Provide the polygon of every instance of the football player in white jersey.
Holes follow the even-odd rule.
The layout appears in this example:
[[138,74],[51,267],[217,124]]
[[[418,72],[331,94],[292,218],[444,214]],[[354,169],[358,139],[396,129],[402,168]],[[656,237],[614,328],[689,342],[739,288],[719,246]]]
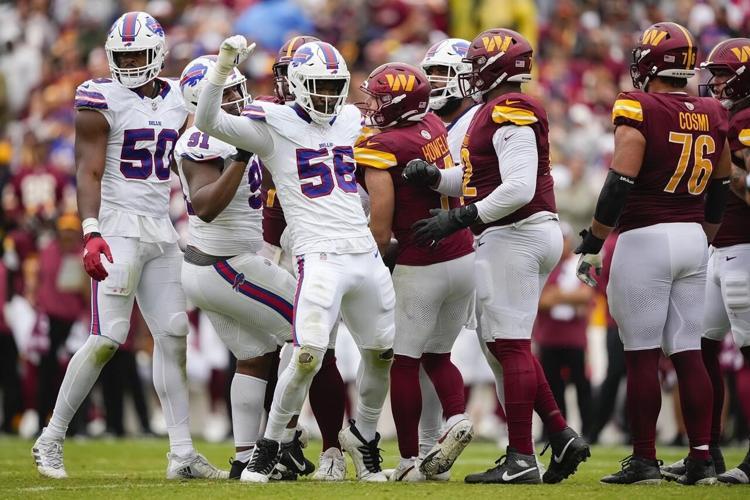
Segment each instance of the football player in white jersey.
[[319,368],[328,345],[330,333],[340,313],[360,348],[362,356],[356,417],[339,435],[341,445],[352,457],[359,480],[387,481],[380,467],[379,437],[376,428],[388,387],[394,331],[394,293],[390,275],[378,252],[361,205],[354,173],[353,146],[360,133],[362,116],[354,106],[344,104],[348,93],[349,73],[342,57],[334,47],[324,42],[310,42],[298,48],[289,67],[288,78],[296,102],[294,106],[258,102],[246,107],[241,118],[220,112],[222,89],[228,75],[253,49],[242,36],[233,36],[223,42],[216,65],[207,75],[209,83],[201,94],[196,115],[196,127],[239,148],[255,152],[272,175],[289,224],[298,271],[292,332],[295,345],[292,361],[280,376],[264,438],[257,441],[250,462],[242,475],[247,481],[266,482],[277,460],[284,429],[291,417],[300,410],[312,379]]
[[[238,479],[248,462],[261,428],[267,382],[277,354],[277,345],[291,340],[292,304],[296,282],[288,272],[256,253],[262,248],[261,166],[257,158],[191,126],[181,137],[176,146],[175,157],[187,205],[189,222],[189,238],[182,270],[182,282],[187,297],[207,315],[219,336],[238,360],[231,386],[232,415],[236,454],[230,473],[230,479]],[[186,65],[180,80],[186,108],[195,113],[199,95],[206,83],[205,74],[215,63],[216,56],[201,56]],[[244,77],[236,67],[225,83],[221,108],[238,117],[248,100]],[[282,464],[296,473],[309,474],[315,469],[302,455],[299,432],[292,426],[283,442]],[[295,461],[304,464],[301,469],[295,466]]]
[[165,32],[154,18],[143,12],[129,12],[120,17],[111,27],[105,46],[113,79],[88,80],[77,88],[75,97],[76,119],[77,200],[85,239],[84,267],[92,279],[90,335],[85,345],[72,357],[61,386],[51,420],[34,445],[32,452],[40,474],[54,478],[66,478],[62,446],[68,424],[96,381],[101,370],[127,336],[133,301],[137,300],[154,339],[153,381],[162,406],[170,441],[166,478],[224,478],[228,472],[218,470],[194,450],[189,430],[188,392],[185,378],[186,338],[188,327],[180,276],[182,254],[177,244],[178,237],[168,216],[170,170],[174,148],[187,117],[177,82],[158,78],[166,53]]

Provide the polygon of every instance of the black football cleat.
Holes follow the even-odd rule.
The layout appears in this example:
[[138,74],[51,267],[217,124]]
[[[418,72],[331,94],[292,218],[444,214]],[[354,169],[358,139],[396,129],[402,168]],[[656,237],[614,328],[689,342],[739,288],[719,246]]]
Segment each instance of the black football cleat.
[[542,480],[538,464],[534,455],[527,455],[521,454],[512,448],[508,447],[505,455],[496,461],[497,466],[484,472],[467,475],[464,479],[465,483],[474,484],[541,484]]
[[279,460],[279,464],[284,466],[288,470],[298,475],[308,475],[315,471],[315,465],[304,456],[303,449],[305,445],[300,439],[303,431],[297,430],[292,441],[281,444],[281,456]]
[[[680,459],[680,460],[668,466],[661,467],[661,470],[663,478],[669,481],[677,481],[681,476],[685,475],[686,471],[685,459]],[[714,464],[714,468],[717,474],[723,474],[726,470],[725,462],[720,447],[710,447],[709,451]]]
[[651,460],[633,456],[629,456],[621,461],[621,470],[613,474],[604,477],[599,481],[604,484],[622,484],[627,485],[632,484],[647,485],[652,484],[656,485],[662,483],[662,477],[660,469],[661,462],[657,460]]
[[262,438],[257,441],[247,467],[241,472],[240,481],[245,482],[252,482],[267,483],[270,477],[279,460],[280,447],[279,443],[270,439]]
[[685,467],[685,474],[679,477],[676,482],[681,485],[711,485],[716,484],[717,480],[714,465],[712,459],[704,460],[695,459],[688,456],[684,459]]
[[558,483],[575,473],[579,464],[587,460],[591,455],[588,443],[572,429],[569,427],[558,433],[550,435],[549,442],[542,452],[543,455],[548,447],[552,447],[552,457],[549,465],[543,477],[544,483],[551,484]]
[[238,460],[234,460],[230,459],[229,461],[230,465],[229,479],[239,480],[242,472],[247,466],[249,462],[242,462]]

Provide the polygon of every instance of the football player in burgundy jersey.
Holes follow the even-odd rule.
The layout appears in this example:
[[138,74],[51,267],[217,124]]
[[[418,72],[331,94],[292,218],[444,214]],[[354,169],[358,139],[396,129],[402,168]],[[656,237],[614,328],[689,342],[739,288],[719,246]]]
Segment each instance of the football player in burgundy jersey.
[[[722,411],[724,403],[724,382],[719,363],[722,341],[730,330],[746,361],[750,362],[750,233],[747,228],[750,217],[746,180],[750,147],[750,62],[747,57],[750,52],[750,39],[738,38],[723,41],[714,48],[701,66],[709,70],[713,76],[706,86],[730,113],[728,137],[732,162],[731,191],[720,229],[711,243],[707,274],[702,345],[703,360],[713,387],[713,398],[711,436],[709,452],[714,460],[718,481],[729,484],[750,484],[750,450],[739,466],[725,472],[725,464],[720,450]],[[681,461],[661,470],[666,479],[675,479],[684,472],[686,462]]]
[[[418,246],[413,239],[411,227],[419,219],[428,216],[431,209],[460,207],[459,199],[441,195],[428,187],[408,183],[401,175],[409,160],[420,157],[450,169],[454,164],[449,150],[446,126],[435,114],[428,112],[430,85],[425,75],[417,68],[401,63],[389,63],[376,68],[360,88],[368,97],[362,107],[367,125],[378,128],[379,132],[360,142],[355,149],[355,159],[364,172],[365,184],[370,197],[370,227],[382,253],[389,247],[392,233],[398,242],[396,265],[392,275],[396,296],[396,331],[394,343],[395,358],[391,371],[391,401],[402,460],[390,478],[395,481],[423,480],[448,471],[457,457],[473,437],[473,427],[465,413],[464,389],[461,374],[450,359],[450,352],[458,334],[471,317],[474,299],[474,255],[472,234],[467,228],[454,233],[432,247]],[[418,426],[422,409],[419,375],[420,366],[424,368],[436,390],[442,406],[441,413],[448,420],[438,443],[424,456],[419,458]]]
[[[443,238],[468,226],[477,237],[475,274],[478,300],[481,308],[481,330],[488,348],[502,366],[505,379],[496,383],[503,385],[510,442],[505,459],[498,462],[498,466],[483,473],[466,476],[466,482],[521,483],[559,482],[569,476],[590,454],[588,445],[568,426],[555,401],[541,367],[531,351],[531,334],[542,286],[562,254],[562,236],[556,212],[549,158],[548,126],[546,113],[537,101],[521,91],[521,84],[531,79],[532,47],[519,33],[505,29],[491,29],[480,34],[471,43],[465,60],[472,65],[471,71],[459,77],[462,94],[481,97],[483,103],[476,112],[465,136],[461,153],[463,169],[438,170],[434,165],[411,165],[405,175],[415,182],[421,179],[433,185],[443,194],[462,195],[468,204],[448,210],[433,210],[435,216],[415,223],[416,242],[434,245]],[[548,429],[554,457],[542,479],[534,454],[531,429],[533,410],[538,412]]]
[[[322,366],[314,378],[309,391],[310,405],[321,432],[323,447],[318,468],[314,475],[315,480],[341,480],[345,479],[346,465],[338,439],[338,434],[341,429],[345,411],[346,387],[337,366],[334,348],[336,336],[332,335],[331,340],[323,360]],[[287,226],[284,214],[271,175],[264,170],[261,190],[263,202],[263,231],[264,247],[260,253],[293,274],[292,256],[282,249],[282,235]],[[287,41],[279,50],[273,68],[275,84],[273,96],[256,98],[256,100],[269,101],[279,104],[294,102],[294,97],[291,93],[287,77],[288,68],[297,49],[306,43],[320,40],[312,36],[295,36]],[[275,383],[269,385],[267,396],[272,396]],[[270,397],[267,397],[267,403],[270,409]]]
[[578,277],[590,284],[596,282],[589,272],[602,266],[599,251],[615,225],[621,232],[614,252],[608,290],[610,312],[618,323],[625,350],[627,374],[627,406],[633,441],[633,455],[622,462],[622,470],[601,479],[603,483],[622,484],[659,483],[662,477],[655,451],[656,423],[661,403],[658,369],[660,349],[672,360],[679,382],[681,405],[691,446],[684,473],[677,480],[682,484],[710,484],[717,481],[709,449],[712,392],[711,383],[700,356],[708,246],[719,227],[729,191],[730,153],[727,143],[727,115],[718,100],[691,96],[683,91],[688,79],[693,76],[698,49],[691,34],[679,24],[664,21],[645,29],[633,53],[631,74],[636,91],[620,93],[611,112],[615,128],[615,148],[611,169],[600,194],[591,228],[582,232],[583,241],[575,251],[580,254]]

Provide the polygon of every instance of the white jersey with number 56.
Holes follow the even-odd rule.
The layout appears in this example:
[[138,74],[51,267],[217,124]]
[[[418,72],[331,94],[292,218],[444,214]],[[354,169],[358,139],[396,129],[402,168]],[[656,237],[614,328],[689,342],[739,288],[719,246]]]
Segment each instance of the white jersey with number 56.
[[160,79],[161,91],[155,98],[145,97],[108,78],[85,81],[76,90],[74,107],[78,110],[96,110],[104,116],[110,127],[106,151],[106,160],[101,185],[100,227],[103,235],[138,237],[148,240],[167,241],[176,241],[176,234],[171,228],[168,215],[171,170],[170,166],[180,130],[185,123],[187,115],[178,83],[170,80]]
[[179,139],[175,152],[175,157],[186,202],[189,220],[189,243],[205,253],[216,256],[233,256],[248,252],[258,252],[262,247],[262,203],[260,190],[262,177],[260,164],[256,156],[252,157],[246,167],[245,174],[232,199],[222,212],[209,223],[200,219],[193,210],[188,184],[184,175],[183,164],[185,159],[198,163],[219,161],[225,166],[229,166],[236,151],[235,147],[201,132],[195,127],[190,127]]
[[[219,111],[222,88],[209,84],[203,92],[211,103],[208,107],[209,121],[213,123],[210,134],[244,149],[255,152],[273,177],[278,196],[284,209],[295,256],[313,252],[323,252],[344,254],[367,252],[376,249],[359,196],[354,171],[353,145],[361,133],[362,116],[358,109],[351,105],[345,106],[339,116],[329,124],[318,125],[298,106],[289,106],[257,101],[247,106],[239,118]],[[200,115],[202,101],[197,110]]]

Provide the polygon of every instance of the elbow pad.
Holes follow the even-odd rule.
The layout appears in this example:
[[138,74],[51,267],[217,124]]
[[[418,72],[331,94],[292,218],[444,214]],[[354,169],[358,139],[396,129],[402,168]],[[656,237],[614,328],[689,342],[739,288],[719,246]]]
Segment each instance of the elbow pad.
[[721,222],[730,191],[730,180],[727,176],[723,178],[712,179],[707,187],[706,192],[704,211],[704,217],[706,223],[717,224]]
[[617,222],[626,202],[627,196],[635,181],[634,178],[620,174],[610,170],[606,179],[598,200],[595,212],[595,219],[604,225],[614,227]]

